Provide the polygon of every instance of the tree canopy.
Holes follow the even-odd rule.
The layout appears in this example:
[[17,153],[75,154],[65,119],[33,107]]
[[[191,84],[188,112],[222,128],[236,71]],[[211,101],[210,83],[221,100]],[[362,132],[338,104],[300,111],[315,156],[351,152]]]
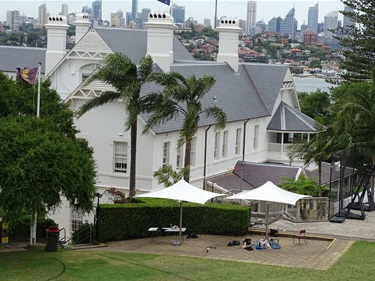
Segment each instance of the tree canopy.
[[344,11],[340,11],[343,15],[352,21],[352,24],[340,27],[339,26],[335,32],[335,38],[338,39],[340,45],[344,47],[343,54],[345,58],[341,65],[342,68],[348,70],[347,74],[341,76],[347,80],[356,81],[363,81],[369,79],[375,67],[375,0],[340,0],[343,4],[352,9]]
[[80,140],[75,137],[77,131],[73,125],[73,114],[61,100],[55,91],[49,89],[49,82],[41,84],[41,99],[40,118],[36,118],[36,100],[32,97],[36,95],[35,87],[13,80],[0,73],[0,105],[2,109],[0,117],[0,210],[10,223],[16,222],[26,213],[43,213],[56,207],[61,203],[61,195],[65,196],[72,206],[86,212],[92,211],[93,205],[93,200],[95,196],[95,164],[93,158],[93,153],[86,141]]

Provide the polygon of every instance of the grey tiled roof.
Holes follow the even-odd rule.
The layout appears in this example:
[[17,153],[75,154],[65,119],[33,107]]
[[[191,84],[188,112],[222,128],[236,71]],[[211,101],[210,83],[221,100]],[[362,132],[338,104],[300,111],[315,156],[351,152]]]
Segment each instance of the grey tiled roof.
[[[171,67],[171,71],[175,71],[187,77],[194,75],[199,78],[205,75],[213,75],[217,81],[211,91],[202,98],[203,107],[213,106],[217,106],[223,110],[227,116],[227,122],[245,120],[269,115],[259,97],[255,92],[253,88],[248,87],[247,78],[235,73],[230,66],[225,63],[192,63],[188,64],[176,64]],[[172,119],[164,124],[154,127],[153,130],[156,133],[162,133],[170,131],[180,130],[183,120],[181,115],[181,118]],[[202,116],[199,123],[200,126],[210,125],[215,123],[213,119]],[[147,115],[143,114],[141,117],[147,120]],[[216,97],[217,103],[214,102],[214,97]]]
[[42,63],[41,68],[41,72],[44,73],[45,71],[45,54],[47,49],[43,48],[20,47],[16,46],[0,46],[0,71],[7,72],[16,72],[16,68],[19,67],[23,68],[24,67],[33,68],[38,67],[38,63],[40,62]]
[[[126,29],[104,28],[95,28],[95,30],[113,52],[117,52],[125,54],[135,63],[139,62],[141,58],[145,56],[147,52],[147,30],[137,29]],[[173,46],[174,60],[189,60],[194,61],[194,59],[189,53],[186,48],[182,45],[176,37],[174,37]]]
[[271,113],[275,105],[276,100],[279,94],[288,70],[288,66],[284,65],[255,64],[249,63],[240,65],[239,69],[239,73],[244,77],[248,77],[249,87],[252,88],[255,86],[257,94],[262,98],[264,105],[267,109],[269,113]]
[[287,104],[282,101],[279,106],[272,118],[267,128],[268,130],[283,131],[306,132],[317,132],[326,129],[322,125],[311,118],[296,110]]
[[[277,185],[281,184],[283,182],[283,178],[294,178],[301,167],[285,165],[283,164],[261,163],[255,163],[238,161],[235,166],[233,172],[222,175],[215,176],[207,178],[207,180],[211,181],[228,190],[237,189],[241,178],[241,170],[242,172],[242,177],[243,181],[242,186],[242,190],[250,190],[259,187],[268,181],[270,181]],[[329,183],[330,179],[330,163],[322,162],[322,185]],[[318,170],[316,169],[311,171],[304,169],[307,177],[313,179],[318,183]],[[333,180],[337,179],[338,174],[332,175]]]

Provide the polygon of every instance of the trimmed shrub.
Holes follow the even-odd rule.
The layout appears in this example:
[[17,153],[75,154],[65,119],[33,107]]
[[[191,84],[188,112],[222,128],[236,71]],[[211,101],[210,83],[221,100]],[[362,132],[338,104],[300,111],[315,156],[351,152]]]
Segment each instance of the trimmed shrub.
[[[170,224],[179,226],[180,214],[180,204],[174,200],[142,198],[140,201],[139,197],[135,203],[117,204],[100,204],[99,229],[99,235],[98,240],[102,242],[113,240],[120,240],[145,237],[149,235],[148,230],[150,227],[169,226]],[[182,208],[183,211],[182,226],[187,228],[187,232],[192,233],[227,235],[241,235],[246,233],[250,223],[251,211],[250,207],[234,205],[226,205],[214,203],[207,203],[203,205],[194,203],[188,203],[184,202]]]

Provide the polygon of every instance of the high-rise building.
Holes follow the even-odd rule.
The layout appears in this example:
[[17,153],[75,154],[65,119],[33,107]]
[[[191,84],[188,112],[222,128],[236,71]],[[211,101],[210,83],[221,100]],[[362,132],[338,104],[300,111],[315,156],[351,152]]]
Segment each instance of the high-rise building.
[[69,14],[68,11],[68,4],[64,3],[63,5],[62,3],[62,9],[60,14],[66,17],[67,19]]
[[101,0],[97,0],[92,3],[92,20],[99,25],[101,25],[102,21],[102,2]]
[[315,4],[315,6],[311,7],[309,7],[308,13],[308,17],[307,30],[312,31],[315,33],[317,33],[317,29],[319,12],[319,4]]
[[247,32],[250,34],[254,34],[255,32],[256,20],[257,6],[255,1],[249,1],[247,4]]
[[132,0],[132,4],[131,19],[132,20],[134,21],[137,17],[138,11],[138,0]]
[[143,8],[141,12],[140,20],[139,22],[141,29],[144,29],[145,28],[145,24],[148,20],[148,16],[151,12],[151,10],[147,8]]
[[[344,15],[343,20],[343,24],[344,28],[346,26],[354,25],[355,23],[352,19]],[[344,12],[354,12],[354,9],[350,7],[346,6],[344,8]]]
[[268,31],[275,32],[280,32],[280,26],[282,19],[281,17],[273,17],[268,23]]
[[280,34],[283,36],[288,36],[288,38],[294,40],[295,38],[295,34],[297,27],[297,22],[294,16],[295,14],[295,8],[292,8],[283,20],[281,21],[280,26]]
[[41,24],[47,24],[47,9],[46,4],[43,4],[39,6],[38,11],[38,22]]
[[174,22],[177,23],[181,24],[185,22],[185,6],[179,6],[175,4],[173,4],[172,9],[172,15],[174,19]]
[[7,11],[6,16],[6,24],[9,26],[10,30],[14,31],[18,31],[19,30],[20,20],[20,12],[16,10],[12,10],[14,11]]
[[204,26],[207,27],[211,27],[211,20],[209,18],[205,18],[204,21]]
[[119,10],[115,13],[111,13],[110,26],[114,27],[118,27],[125,26],[125,18],[124,18],[122,10]]
[[336,30],[338,26],[338,11],[333,11],[329,13],[324,17],[324,33],[326,37],[331,38],[333,37],[333,33],[329,30]]

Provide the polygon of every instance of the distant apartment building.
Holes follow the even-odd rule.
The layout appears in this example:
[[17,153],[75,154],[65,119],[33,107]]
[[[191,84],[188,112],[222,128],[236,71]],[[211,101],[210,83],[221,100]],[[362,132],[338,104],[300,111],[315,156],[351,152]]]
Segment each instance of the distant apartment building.
[[92,21],[94,26],[101,26],[102,24],[102,1],[97,0],[92,3]]
[[268,25],[262,20],[260,21],[258,21],[255,26],[255,34],[262,33],[266,31],[267,31]]
[[327,38],[331,38],[333,37],[333,33],[329,30],[333,30],[337,29],[338,25],[338,11],[333,11],[329,13],[324,17],[324,34],[326,37]]
[[247,26],[246,31],[250,34],[255,34],[256,18],[257,10],[257,6],[255,1],[249,1],[247,4]]
[[62,15],[66,17],[67,19],[69,14],[68,9],[68,4],[64,3],[63,2],[61,11],[60,15]]
[[14,11],[7,11],[6,16],[6,25],[8,25],[10,30],[13,31],[17,31],[19,30],[20,22],[20,12],[16,10],[12,10]]
[[307,30],[310,31],[317,33],[318,24],[319,8],[319,4],[315,4],[315,6],[311,7],[309,7],[308,12],[308,17]]
[[110,16],[111,16],[110,21],[110,26],[113,27],[120,27],[125,26],[125,18],[124,18],[122,10],[119,10],[115,13],[111,13]]
[[[354,25],[355,23],[352,19],[347,16],[344,15],[343,20],[343,24],[344,28],[346,26]],[[346,6],[344,8],[344,12],[354,12],[354,9],[350,7]]]
[[204,21],[204,26],[207,27],[211,27],[211,20],[209,18],[205,18]]
[[151,9],[147,8],[143,8],[141,12],[140,18],[139,20],[139,24],[140,28],[145,29],[145,25],[144,25],[148,20],[148,16],[151,12]]
[[241,36],[247,33],[246,30],[247,22],[245,20],[239,19],[239,28],[241,28],[240,36],[241,34]]
[[304,34],[304,44],[305,46],[310,45],[315,45],[317,42],[317,38],[318,38],[317,34],[311,31],[306,31]]
[[268,23],[268,31],[273,32],[280,32],[280,26],[282,19],[281,17],[273,17]]
[[48,19],[47,10],[46,4],[43,4],[39,6],[38,11],[38,23],[42,24],[43,25],[47,23],[47,17]]
[[281,36],[286,36],[290,39],[294,40],[295,38],[295,34],[297,27],[297,22],[294,16],[295,16],[295,8],[292,8],[283,20],[281,21],[280,26],[280,32]]
[[134,21],[135,21],[138,15],[138,0],[132,0],[132,8],[130,17],[129,21],[133,20]]
[[178,6],[177,4],[173,4],[172,9],[172,15],[174,19],[174,22],[179,24],[183,24],[185,21],[185,6]]

